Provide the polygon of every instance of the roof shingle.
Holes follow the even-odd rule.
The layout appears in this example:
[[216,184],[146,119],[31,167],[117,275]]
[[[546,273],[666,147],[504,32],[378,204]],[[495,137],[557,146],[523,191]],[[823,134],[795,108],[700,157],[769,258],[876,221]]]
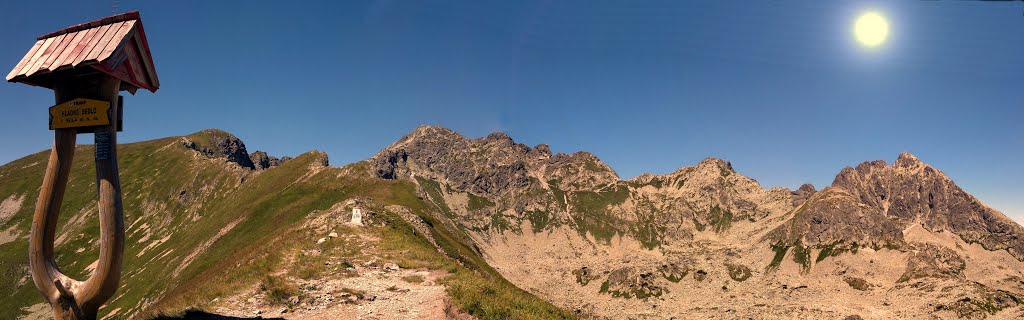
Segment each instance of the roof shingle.
[[84,73],[97,70],[122,80],[122,89],[134,93],[139,87],[154,92],[159,88],[159,82],[138,11],[134,11],[100,19],[70,27],[40,36],[32,47],[7,76],[6,80],[12,82],[20,82],[43,87],[52,88],[54,75],[69,73]]

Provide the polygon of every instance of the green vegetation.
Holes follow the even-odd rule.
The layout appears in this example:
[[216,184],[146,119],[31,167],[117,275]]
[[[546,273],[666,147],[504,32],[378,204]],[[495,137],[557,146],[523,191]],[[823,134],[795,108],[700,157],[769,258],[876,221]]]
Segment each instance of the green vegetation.
[[424,277],[420,275],[409,275],[411,276],[406,276],[402,278],[405,281],[411,283],[417,283],[415,284],[421,283],[425,281]]
[[534,233],[539,233],[545,229],[549,226],[554,226],[556,223],[548,212],[539,210],[534,210],[525,212],[525,216],[531,223],[531,228]]
[[650,250],[661,245],[662,235],[664,235],[667,229],[666,225],[661,220],[664,216],[661,209],[657,207],[645,196],[637,199],[637,210],[636,210],[638,221],[634,224],[636,228],[632,230],[632,236],[642,244],[646,248]]
[[557,207],[564,210],[567,206],[566,199],[567,199],[565,191],[558,188],[555,180],[551,180],[553,181],[549,181],[550,187],[551,192],[555,202],[559,206]]
[[491,201],[486,198],[475,195],[471,193],[467,193],[469,198],[468,203],[468,211],[474,211],[495,206],[495,203]]
[[659,269],[663,277],[670,282],[677,283],[686,277],[689,272],[689,268],[688,265],[677,265],[679,264],[670,264],[662,265]]
[[491,215],[491,221],[489,225],[496,233],[501,233],[507,230],[510,230],[514,232],[521,233],[521,231],[518,226],[513,226],[511,222],[505,218],[502,214],[496,213]]
[[669,281],[675,283],[677,283],[684,279],[687,274],[683,272],[680,276],[672,275],[671,274],[667,275],[663,275],[664,278]]
[[706,225],[702,224],[695,216],[693,219],[693,222],[697,231],[701,232],[705,230],[706,229]]
[[654,177],[648,183],[643,183],[635,181],[630,181],[626,184],[634,188],[641,188],[645,186],[651,186],[657,188],[662,188],[665,182],[664,180],[658,177]]
[[[127,232],[122,289],[100,312],[101,317],[112,310],[142,318],[160,315],[181,315],[190,310],[207,310],[216,298],[223,298],[255,285],[276,303],[288,303],[289,299],[301,298],[301,290],[287,279],[309,279],[330,275],[345,276],[355,261],[367,261],[366,253],[340,236],[317,246],[315,240],[321,237],[302,226],[312,212],[321,212],[342,201],[355,197],[371,199],[380,206],[374,208],[373,224],[359,230],[380,241],[374,244],[376,252],[404,267],[446,271],[452,274],[438,281],[446,287],[454,305],[480,319],[525,318],[571,318],[569,314],[508,283],[476,253],[460,229],[451,230],[433,218],[432,213],[451,215],[435,181],[419,180],[430,199],[420,199],[415,184],[404,180],[380,180],[363,173],[369,168],[363,161],[344,168],[322,168],[311,171],[326,156],[316,152],[305,153],[278,167],[259,172],[240,169],[219,159],[196,158],[176,137],[118,146]],[[25,237],[31,226],[31,216],[49,151],[28,156],[0,167],[0,200],[25,195],[24,205],[9,220],[0,224],[0,231],[13,226],[23,238],[0,245],[0,283],[17,284],[0,286],[0,319],[14,319],[23,315],[22,308],[42,302],[31,281],[20,282],[27,269]],[[81,280],[87,276],[86,267],[95,260],[98,223],[95,218],[95,175],[90,146],[78,146],[58,228],[62,240],[56,245],[56,256],[64,273]],[[426,236],[383,207],[394,204],[406,207],[430,227]],[[188,136],[199,145],[212,139],[207,131]],[[444,253],[439,253],[426,237],[432,237]],[[322,254],[305,254],[319,249]],[[343,259],[327,260],[326,255]]]
[[436,206],[450,219],[455,218],[450,208],[444,200],[439,183],[433,180],[417,176],[416,179],[422,189],[426,192],[429,197],[431,202]]
[[685,178],[681,179],[679,179],[676,183],[676,187],[682,189],[687,181],[687,179]]
[[801,266],[801,270],[805,273],[809,271],[811,266],[810,255],[811,249],[798,242],[793,244],[793,251],[792,260]]
[[584,169],[588,171],[599,172],[603,172],[609,170],[597,163],[597,161],[593,159],[588,159],[588,160],[584,162]]
[[279,276],[269,275],[264,278],[260,285],[260,290],[264,292],[271,304],[280,305],[288,305],[291,307],[291,302],[293,297],[298,297],[301,293],[298,287]]
[[[772,246],[772,249],[775,253],[774,257],[765,270],[774,270],[778,268],[787,252],[791,247],[793,250],[793,255],[792,260],[800,265],[803,272],[808,272],[813,264],[819,263],[829,257],[838,256],[847,252],[856,254],[860,245],[856,242],[847,244],[842,240],[822,245],[822,244],[807,246],[803,244],[799,239],[789,244],[778,243]],[[812,261],[810,256],[814,248],[820,250],[814,260]]]
[[733,217],[732,212],[726,209],[722,209],[719,205],[715,205],[709,212],[708,215],[709,223],[712,228],[712,230],[718,233],[724,232],[730,228]]
[[787,252],[791,246],[790,245],[786,245],[779,243],[781,244],[777,244],[771,245],[772,249],[775,253],[772,260],[766,268],[766,272],[767,271],[777,270],[784,258]]
[[574,209],[573,221],[576,225],[578,231],[582,237],[589,232],[596,240],[608,243],[617,234],[625,232],[620,218],[612,214],[610,207],[616,205],[624,203],[629,195],[629,189],[624,185],[616,185],[612,191],[593,192],[589,191],[572,192],[570,196]]

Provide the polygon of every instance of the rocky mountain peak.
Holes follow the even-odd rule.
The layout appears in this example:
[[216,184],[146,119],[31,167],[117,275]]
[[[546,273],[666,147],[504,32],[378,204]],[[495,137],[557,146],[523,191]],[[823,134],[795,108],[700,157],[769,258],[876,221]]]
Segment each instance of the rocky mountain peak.
[[203,155],[210,158],[226,158],[228,162],[235,163],[244,168],[256,169],[246,149],[244,142],[232,134],[222,130],[216,129],[207,129],[187,136],[182,138],[182,145]]
[[414,148],[433,147],[443,145],[451,145],[463,143],[469,139],[447,128],[436,126],[423,125],[416,128],[383,150],[381,152],[407,148]]
[[813,195],[795,218],[801,222],[792,225],[797,231],[788,240],[795,240],[800,237],[807,243],[828,243],[832,241],[890,243],[897,243],[903,240],[902,230],[918,223],[931,232],[950,231],[969,243],[979,243],[989,250],[1006,250],[1019,259],[1024,259],[1024,229],[1001,213],[984,205],[977,199],[964,191],[940,171],[924,163],[909,153],[903,152],[891,166],[880,160],[864,162],[855,167],[844,168],[837,176],[830,187]]
[[286,156],[281,158],[278,158],[270,155],[263,151],[256,151],[251,153],[249,157],[253,164],[255,170],[263,170],[278,166],[286,162],[292,158]]
[[491,133],[481,140],[488,143],[496,142],[504,144],[515,144],[514,140],[504,132],[495,132]]
[[698,171],[717,171],[723,174],[736,173],[731,163],[731,162],[716,158],[712,157],[708,157],[699,162],[696,167]]
[[373,170],[378,177],[389,179],[407,178],[417,176],[447,182],[452,188],[485,196],[496,196],[530,185],[530,176],[546,181],[553,181],[565,190],[591,189],[601,185],[606,185],[619,181],[618,175],[608,166],[591,153],[585,152],[552,155],[550,148],[543,143],[532,148],[516,141],[503,132],[493,133],[481,138],[469,139],[447,128],[432,126],[420,126],[370,159]]
[[816,188],[811,184],[807,183],[802,185],[796,190],[790,192],[793,200],[793,206],[798,207],[815,194],[817,193]]
[[618,182],[620,179],[616,172],[609,166],[601,161],[598,157],[591,153],[582,151],[571,154],[558,153],[546,163],[542,164],[545,168],[544,177],[549,181],[555,182],[557,187],[563,190],[593,190],[603,186]]
[[913,169],[925,165],[924,163],[920,161],[917,157],[908,152],[902,152],[895,161],[893,165],[896,167],[901,168]]
[[552,157],[552,152],[547,144],[540,144],[532,148],[531,153],[531,158],[536,160],[547,159]]
[[809,193],[815,193],[816,191],[816,189],[812,184],[806,183],[799,187],[797,191]]

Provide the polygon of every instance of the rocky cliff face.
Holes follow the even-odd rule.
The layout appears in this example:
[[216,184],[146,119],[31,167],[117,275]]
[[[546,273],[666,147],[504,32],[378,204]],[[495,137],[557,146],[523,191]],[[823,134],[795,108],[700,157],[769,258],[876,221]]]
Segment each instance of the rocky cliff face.
[[274,157],[269,155],[263,151],[256,151],[249,155],[249,157],[254,166],[254,170],[263,170],[268,169],[272,167],[277,167],[291,159],[291,158],[286,156],[281,158]]
[[583,152],[569,155],[561,154],[553,156],[547,145],[539,145],[532,148],[516,142],[504,133],[494,133],[482,138],[470,139],[446,128],[431,126],[421,126],[368,160],[378,176],[385,179],[407,178],[417,176],[441,180],[457,190],[464,191],[491,198],[501,196],[530,187],[552,182],[564,190],[587,189],[616,182],[618,178],[614,171],[591,154]]
[[710,158],[692,167],[686,167],[666,176],[644,175],[628,181],[620,180],[616,173],[593,154],[586,152],[552,155],[547,145],[531,147],[518,143],[503,133],[495,133],[482,138],[470,139],[445,128],[426,126],[416,129],[368,160],[374,173],[383,179],[413,179],[417,177],[437,181],[439,202],[464,192],[470,197],[482,197],[495,204],[482,210],[466,210],[459,221],[471,229],[502,229],[506,224],[517,230],[524,220],[531,220],[532,228],[538,230],[563,226],[572,226],[581,232],[606,241],[616,235],[630,235],[642,238],[647,245],[655,246],[668,240],[692,238],[693,233],[705,231],[726,232],[734,222],[747,223],[789,211],[793,200],[787,189],[765,190],[755,181],[736,173],[729,162]]
[[984,205],[974,197],[966,193],[940,171],[924,163],[909,153],[902,153],[891,166],[881,160],[864,162],[855,167],[844,168],[836,177],[832,185],[808,199],[804,205],[798,208],[791,223],[778,229],[775,240],[800,241],[810,244],[850,243],[898,245],[903,242],[903,230],[913,225],[920,225],[932,232],[951,232],[969,243],[978,243],[990,250],[1005,250],[1019,259],[1024,259],[1024,229],[1001,213]]
[[[451,229],[465,230],[465,238],[512,282],[585,316],[622,316],[622,310],[648,310],[664,303],[689,306],[685,314],[710,316],[688,296],[716,296],[735,290],[763,297],[720,307],[715,300],[696,299],[721,308],[751,303],[735,317],[802,314],[808,317],[860,316],[856,310],[817,303],[812,296],[840,292],[853,296],[894,291],[902,306],[881,308],[878,314],[944,314],[956,317],[983,317],[1017,307],[1024,290],[1024,274],[1014,269],[1021,264],[1021,227],[960,189],[941,172],[905,152],[891,165],[879,160],[843,169],[831,185],[819,191],[807,183],[796,190],[762,187],[758,182],[739,173],[729,161],[711,158],[664,175],[645,174],[625,181],[593,154],[582,152],[552,155],[547,145],[528,147],[500,133],[473,140],[441,127],[419,127],[367,161],[377,177],[413,181],[419,186],[422,197],[432,203]],[[817,284],[804,299],[792,293],[809,285],[781,284],[794,280]],[[843,300],[864,306],[877,306],[890,303],[876,298]],[[787,309],[779,301],[799,300],[805,311]],[[757,303],[773,305],[774,311],[756,311]],[[957,298],[928,289],[943,286]],[[659,317],[680,314],[656,312]],[[651,314],[628,313],[641,318]],[[985,269],[985,275],[969,271]]]

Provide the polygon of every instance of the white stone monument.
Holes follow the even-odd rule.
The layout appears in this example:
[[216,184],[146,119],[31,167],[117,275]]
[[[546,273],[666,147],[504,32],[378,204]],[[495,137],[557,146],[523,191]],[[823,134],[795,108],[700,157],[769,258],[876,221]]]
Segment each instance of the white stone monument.
[[357,205],[352,208],[352,212],[351,219],[349,223],[353,225],[362,226],[362,207]]

